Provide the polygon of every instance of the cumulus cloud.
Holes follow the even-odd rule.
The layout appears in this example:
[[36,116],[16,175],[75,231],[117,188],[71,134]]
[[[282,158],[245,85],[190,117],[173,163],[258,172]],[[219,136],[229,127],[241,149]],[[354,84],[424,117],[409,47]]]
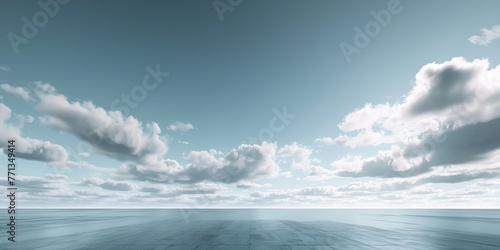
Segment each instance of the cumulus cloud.
[[52,162],[65,161],[67,158],[67,152],[61,145],[53,144],[49,141],[44,141],[36,139],[30,138],[17,138],[16,141],[16,156],[24,159],[40,161],[45,162]]
[[28,84],[33,91],[38,95],[36,96],[47,94],[52,95],[56,93],[56,90],[54,86],[53,86],[49,83],[44,83],[41,81],[34,81],[36,82],[31,82]]
[[477,35],[472,36],[468,38],[468,41],[474,44],[484,45],[485,46],[489,44],[494,40],[500,38],[500,25],[495,25],[490,29],[485,28],[481,29],[482,35],[479,36]]
[[91,177],[89,178],[83,178],[81,182],[77,183],[76,184],[76,185],[81,186],[86,186],[90,187],[94,186],[96,187],[100,187],[103,189],[117,191],[129,191],[133,190],[137,188],[137,185],[133,183],[125,181],[118,181],[110,179],[104,180],[101,179],[96,177]]
[[142,122],[131,116],[125,117],[118,111],[108,111],[94,105],[90,101],[82,102],[69,102],[65,96],[50,93],[55,91],[48,85],[40,85],[45,92],[38,93],[41,102],[37,105],[38,109],[47,115],[42,121],[46,124],[75,135],[79,138],[90,143],[93,149],[103,154],[119,160],[128,160],[140,164],[150,164],[157,163],[159,159],[167,152],[167,147],[163,139],[158,135],[161,131],[156,123],[151,123],[146,126],[150,133],[144,131]]
[[292,159],[291,168],[296,169],[298,169],[307,170],[311,165],[310,155],[312,154],[312,150],[309,148],[305,146],[299,145],[295,142],[289,145],[285,145],[284,147],[280,148],[278,152],[281,158],[287,159],[288,158]]
[[30,138],[25,138],[21,136],[20,127],[11,126],[8,122],[12,115],[12,110],[4,104],[0,102],[0,147],[6,151],[8,147],[8,140],[15,139],[16,149],[16,156],[20,158],[45,162],[62,161],[66,160],[67,156],[67,152],[62,146],[46,141]]
[[156,122],[151,122],[153,123],[148,123],[146,126],[149,131],[155,134],[161,134],[161,130],[159,126]]
[[178,131],[185,132],[194,129],[194,126],[190,123],[185,123],[178,121],[177,121],[173,124],[169,125],[168,129],[174,131]]
[[500,66],[489,69],[490,64],[487,59],[467,61],[463,58],[458,57],[440,64],[432,63],[423,66],[416,75],[414,87],[401,103],[390,104],[386,103],[377,105],[367,104],[364,108],[356,110],[346,116],[343,123],[337,125],[345,132],[360,131],[356,137],[342,135],[338,137],[339,142],[347,139],[359,139],[362,135],[380,131],[379,138],[384,137],[384,143],[405,142],[412,138],[428,132],[437,132],[449,127],[456,127],[488,121],[500,117],[500,112],[498,108],[500,104]]
[[12,94],[23,99],[24,100],[28,102],[28,101],[32,101],[33,99],[30,94],[25,88],[21,87],[14,87],[8,84],[2,84],[1,83],[0,88],[7,93]]
[[[345,158],[331,163],[337,170],[339,176],[360,177],[409,177],[426,173],[437,167],[445,165],[457,165],[486,159],[491,152],[500,148],[498,135],[500,122],[500,66],[491,69],[487,59],[468,61],[462,58],[455,58],[442,64],[432,63],[426,65],[417,73],[414,86],[402,103],[374,105],[368,105],[348,115],[339,126],[343,131],[361,131],[355,136],[342,135],[334,140],[346,146],[355,147],[359,145],[378,145],[382,143],[393,144],[390,150],[380,151],[376,156],[353,160]],[[374,136],[374,130],[382,131]],[[368,120],[363,120],[363,116],[368,116]]]
[[205,181],[228,183],[235,183],[240,181],[276,177],[279,173],[279,169],[274,160],[277,145],[264,142],[260,145],[250,145],[244,144],[226,154],[222,157],[216,159],[216,155],[206,151],[193,151],[188,154],[186,159],[189,163],[184,167],[180,165],[177,161],[169,159],[161,161],[157,164],[144,165],[130,164],[120,167],[115,174],[120,177],[154,182],[177,183],[197,183]]
[[332,145],[334,144],[334,140],[330,137],[324,137],[320,138],[316,138],[314,141],[314,143],[322,144],[327,145]]

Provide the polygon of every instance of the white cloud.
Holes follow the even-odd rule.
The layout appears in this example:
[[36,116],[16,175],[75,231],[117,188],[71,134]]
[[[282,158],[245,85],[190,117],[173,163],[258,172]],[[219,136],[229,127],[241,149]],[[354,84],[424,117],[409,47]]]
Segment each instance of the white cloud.
[[[164,141],[158,134],[160,131],[158,125],[153,122],[146,126],[150,131],[149,133],[144,131],[142,123],[133,116],[123,117],[121,112],[117,111],[107,111],[100,107],[96,107],[89,101],[81,103],[77,102],[70,103],[65,96],[45,93],[38,93],[41,102],[36,107],[48,116],[41,120],[43,123],[73,134],[85,141],[89,142],[94,150],[111,157],[120,160],[128,160],[140,164],[155,164],[167,151],[167,147]],[[46,89],[52,92],[51,88],[44,85]]]
[[348,146],[354,148],[358,146],[376,146],[382,144],[398,142],[398,138],[395,136],[387,136],[385,131],[375,132],[370,129],[365,129],[361,131],[355,136],[340,135],[333,140],[333,143],[339,146]]
[[21,136],[20,127],[15,127],[6,123],[11,117],[11,109],[2,103],[0,103],[0,147],[6,150],[8,146],[8,140],[15,139],[16,151],[16,156],[22,158],[46,162],[63,161],[67,159],[67,152],[62,146],[54,144],[50,142],[31,138],[25,138]]
[[374,107],[371,103],[367,103],[363,108],[357,109],[351,113],[344,117],[344,121],[337,125],[341,130],[345,132],[353,131],[372,127],[386,118],[391,114],[391,107],[388,103],[384,104],[379,104]]
[[145,182],[141,187],[139,191],[141,192],[152,193],[150,194],[162,193],[166,191],[166,186],[162,184],[156,184],[148,182]]
[[153,123],[148,123],[146,126],[149,131],[155,134],[161,134],[161,130],[159,126],[156,122],[151,122]]
[[293,142],[293,143],[289,145],[285,145],[284,147],[280,148],[278,152],[280,156],[280,157],[285,159],[290,158],[292,159],[291,168],[295,169],[299,169],[306,170],[310,167],[311,163],[310,156],[312,154],[312,150],[310,148],[300,145],[299,145],[295,142]]
[[236,184],[236,187],[242,189],[256,188],[269,187],[273,185],[269,184],[260,184],[249,182],[244,182],[244,181]]
[[37,95],[41,95],[46,94],[52,95],[56,93],[56,89],[49,83],[44,83],[41,81],[36,81],[28,84]]
[[170,125],[168,128],[170,130],[174,131],[178,131],[185,132],[194,129],[194,126],[190,123],[183,123],[179,121],[174,122],[176,123]]
[[77,168],[96,168],[93,165],[85,161],[76,162],[72,161],[60,161],[56,162],[50,162],[45,165],[55,168],[59,168],[61,169],[68,168],[66,169]]
[[474,44],[484,45],[485,46],[489,44],[494,40],[500,38],[500,25],[494,25],[491,30],[490,30],[486,28],[481,29],[482,34],[481,36],[475,35],[468,38],[468,41]]
[[169,197],[192,196],[202,197],[217,194],[228,189],[219,184],[211,183],[206,183],[202,182],[197,184],[183,185],[172,188],[168,188],[164,185],[147,183],[141,187],[140,191],[144,193],[149,193],[153,197],[163,197],[161,198]]
[[316,138],[314,141],[314,143],[316,143],[328,145],[332,145],[334,144],[334,140],[330,137],[324,137],[320,138]]
[[292,172],[290,171],[284,171],[286,172],[282,172],[281,171],[280,176],[287,178],[291,178],[292,176]]
[[90,153],[88,152],[79,152],[78,155],[83,157],[87,157],[85,158],[90,157]]
[[383,143],[405,142],[424,133],[433,132],[438,132],[448,127],[457,127],[491,120],[500,117],[500,66],[490,69],[488,60],[484,59],[468,62],[463,58],[455,58],[442,64],[432,63],[423,66],[416,76],[414,87],[406,97],[402,103],[373,105],[368,103],[364,108],[356,110],[346,116],[339,126],[344,132],[359,131],[356,136],[342,135],[336,138],[334,142],[353,147],[357,145],[377,145]]
[[66,182],[67,176],[58,174],[47,174],[43,177],[27,176],[16,176],[16,186],[23,192],[28,193],[35,194],[39,195],[40,193],[55,192],[64,188],[67,183]]
[[3,90],[7,93],[9,93],[19,97],[28,102],[33,100],[30,94],[25,88],[21,87],[14,87],[8,84],[1,84],[0,87]]
[[117,191],[129,191],[133,190],[137,188],[137,185],[133,183],[125,181],[118,181],[110,179],[106,180],[106,181],[96,177],[91,177],[89,178],[83,178],[79,183],[75,183],[75,185],[92,187],[93,186],[100,187],[103,189]]
[[274,161],[276,149],[276,144],[272,144],[264,142],[260,145],[250,145],[244,144],[226,154],[220,158],[216,158],[215,155],[207,151],[193,151],[188,154],[186,159],[189,163],[184,167],[174,160],[168,159],[155,164],[143,165],[131,164],[123,166],[114,174],[119,177],[145,181],[171,183],[197,183],[205,181],[228,183],[234,183],[245,180],[250,180],[276,177],[279,173],[279,168]]
[[320,181],[330,179],[337,177],[337,172],[320,166],[310,166],[308,170],[307,169],[308,176],[303,180],[312,181]]
[[21,124],[21,126],[25,124],[26,123],[33,123],[34,119],[35,118],[29,115],[25,115],[17,114],[16,117],[19,121]]
[[189,145],[190,143],[186,141],[176,141],[181,144]]
[[[416,76],[415,85],[401,104],[366,105],[363,109],[357,110],[347,116],[339,127],[345,131],[360,131],[357,136],[342,135],[336,138],[335,142],[342,145],[353,147],[360,145],[378,145],[382,143],[393,144],[390,150],[381,151],[374,157],[348,159],[344,158],[332,163],[339,176],[362,177],[410,177],[429,172],[437,167],[447,165],[457,166],[475,161],[488,159],[490,153],[500,148],[499,138],[500,116],[500,66],[490,69],[488,59],[468,61],[462,58],[455,58],[442,64],[432,63],[423,66]],[[367,115],[367,121],[362,120]],[[472,165],[471,169],[478,169]],[[372,132],[376,130],[383,132]]]

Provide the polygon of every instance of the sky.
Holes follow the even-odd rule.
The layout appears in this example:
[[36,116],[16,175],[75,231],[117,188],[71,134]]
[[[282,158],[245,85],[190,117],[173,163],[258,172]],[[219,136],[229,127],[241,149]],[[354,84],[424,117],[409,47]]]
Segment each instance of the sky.
[[[341,208],[498,208],[500,204],[500,100],[500,2],[495,1],[280,1],[217,0],[211,1],[90,1],[43,0],[39,1],[0,1],[0,147],[3,153],[0,158],[1,178],[7,180],[8,140],[15,139],[16,183],[20,207],[28,208],[127,207],[167,208],[258,208],[262,207]],[[0,188],[8,188],[5,180]]]

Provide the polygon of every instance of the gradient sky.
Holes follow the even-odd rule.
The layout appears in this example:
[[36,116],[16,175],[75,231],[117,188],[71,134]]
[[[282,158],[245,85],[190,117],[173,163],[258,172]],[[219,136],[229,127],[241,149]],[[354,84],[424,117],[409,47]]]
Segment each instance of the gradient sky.
[[[37,1],[1,1],[0,9],[0,147],[6,148],[8,138],[17,138],[17,171],[20,205],[28,207],[448,207],[498,207],[500,203],[499,133],[500,103],[500,1],[244,1],[233,7],[226,1],[53,1],[42,0],[48,7],[41,6]],[[342,44],[356,45],[357,32],[377,22],[372,13],[391,15],[376,33],[348,58],[342,52]],[[122,96],[139,96],[144,96],[127,105]],[[7,157],[4,153],[0,165],[5,180]],[[162,80],[148,91],[142,83],[146,75],[149,87]],[[163,72],[154,77],[152,71]]]

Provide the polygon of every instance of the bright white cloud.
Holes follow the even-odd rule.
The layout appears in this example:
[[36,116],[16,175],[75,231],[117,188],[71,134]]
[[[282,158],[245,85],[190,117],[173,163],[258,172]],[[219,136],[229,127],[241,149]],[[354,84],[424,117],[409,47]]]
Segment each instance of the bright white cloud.
[[340,135],[333,140],[333,144],[340,146],[348,146],[352,148],[359,146],[376,146],[382,144],[398,142],[398,138],[395,136],[387,136],[385,131],[375,132],[370,129],[365,129],[361,131],[355,136]]
[[[343,123],[338,126],[346,131],[361,130],[356,136],[342,135],[335,139],[339,144],[352,147],[359,145],[378,145],[382,143],[394,144],[390,150],[380,152],[374,157],[350,160],[343,159],[332,163],[339,175],[355,177],[367,176],[376,177],[408,177],[430,172],[433,168],[445,165],[458,165],[487,158],[488,153],[500,148],[500,139],[495,135],[499,134],[500,120],[500,66],[491,69],[487,59],[468,61],[462,58],[455,58],[442,64],[434,63],[427,64],[417,73],[414,87],[406,97],[403,103],[387,104],[373,106],[369,105],[346,116]],[[363,116],[368,116],[368,121],[363,121]],[[384,132],[373,132],[375,128]]]
[[306,170],[310,167],[311,163],[310,157],[312,153],[311,149],[305,146],[299,145],[295,142],[289,145],[285,145],[284,147],[280,148],[278,152],[281,158],[287,159],[288,158],[292,159],[291,168],[294,169],[299,169]]
[[242,189],[256,188],[269,187],[273,185],[269,184],[260,184],[249,182],[244,182],[244,181],[236,184],[236,187]]
[[353,131],[371,127],[379,123],[386,118],[391,114],[391,106],[387,103],[374,106],[370,103],[368,103],[362,108],[356,110],[344,117],[344,121],[337,125],[341,130],[345,132]]

